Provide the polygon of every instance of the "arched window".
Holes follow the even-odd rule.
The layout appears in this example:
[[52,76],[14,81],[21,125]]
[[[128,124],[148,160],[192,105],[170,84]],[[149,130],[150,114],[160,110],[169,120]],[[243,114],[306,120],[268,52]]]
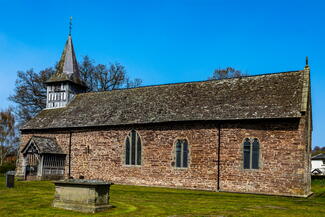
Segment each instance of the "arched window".
[[181,167],[185,168],[188,167],[188,143],[186,139],[180,140],[182,139],[178,139],[176,142],[175,149],[176,149],[175,151],[176,157],[175,155],[176,161],[176,167]]
[[142,149],[141,144],[141,140],[139,134],[134,130],[132,130],[128,135],[125,142],[125,164],[128,165],[141,165],[141,153]]
[[243,165],[244,169],[259,169],[259,142],[257,138],[245,138],[243,145]]

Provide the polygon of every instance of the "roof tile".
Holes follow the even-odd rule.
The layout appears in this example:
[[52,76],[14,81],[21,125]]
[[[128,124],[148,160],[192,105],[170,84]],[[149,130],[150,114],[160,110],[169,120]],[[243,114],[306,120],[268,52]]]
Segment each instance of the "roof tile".
[[295,71],[293,72],[279,73],[229,79],[151,86],[102,92],[95,92],[78,94],[72,102],[66,108],[50,109],[46,109],[42,111],[33,119],[28,122],[22,129],[66,128],[115,125],[140,124],[179,121],[212,120],[260,119],[271,118],[292,118],[300,116],[304,71]]

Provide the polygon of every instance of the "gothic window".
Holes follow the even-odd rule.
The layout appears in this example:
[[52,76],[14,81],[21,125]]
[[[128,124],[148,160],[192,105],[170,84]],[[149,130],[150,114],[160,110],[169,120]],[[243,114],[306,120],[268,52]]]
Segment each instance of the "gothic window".
[[125,145],[125,164],[128,165],[141,165],[141,153],[142,149],[141,144],[141,140],[139,134],[134,130],[132,130],[128,135],[126,138]]
[[188,147],[188,143],[186,139],[180,140],[182,139],[178,139],[176,142],[175,147],[175,156],[176,162],[175,166],[180,168],[184,168],[188,167],[188,152],[189,154]]
[[244,169],[259,169],[259,153],[260,147],[259,142],[257,138],[245,138],[243,145],[243,165]]

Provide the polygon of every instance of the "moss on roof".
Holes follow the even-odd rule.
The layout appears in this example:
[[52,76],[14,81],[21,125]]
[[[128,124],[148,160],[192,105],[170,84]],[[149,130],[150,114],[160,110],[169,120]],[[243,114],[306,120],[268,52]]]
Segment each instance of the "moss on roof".
[[212,120],[264,119],[275,118],[295,118],[301,116],[301,107],[304,71],[289,72],[219,80],[173,84],[143,87],[102,92],[97,92],[78,94],[73,101],[64,108],[54,109],[46,109],[42,111],[22,128],[23,130],[32,129],[41,129],[82,127],[139,124],[181,121]]
[[45,137],[37,136],[32,136],[28,143],[25,146],[22,150],[21,152],[23,153],[28,150],[30,143],[33,143],[36,147],[40,154],[64,154],[63,150],[61,148],[57,143],[56,139],[54,138]]

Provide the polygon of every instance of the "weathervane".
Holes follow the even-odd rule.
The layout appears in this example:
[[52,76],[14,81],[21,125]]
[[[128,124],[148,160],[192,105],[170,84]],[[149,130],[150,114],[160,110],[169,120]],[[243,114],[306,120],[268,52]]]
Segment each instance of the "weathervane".
[[70,16],[69,30],[69,36],[71,36],[72,24],[72,16]]

